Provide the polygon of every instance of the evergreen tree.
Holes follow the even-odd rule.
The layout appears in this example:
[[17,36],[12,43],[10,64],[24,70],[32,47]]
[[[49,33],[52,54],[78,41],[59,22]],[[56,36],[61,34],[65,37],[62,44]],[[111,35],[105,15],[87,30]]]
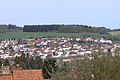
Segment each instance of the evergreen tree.
[[48,58],[44,60],[43,70],[44,76],[44,78],[50,78],[54,75],[52,75],[56,70],[57,72],[58,66],[56,64],[56,59],[50,58]]

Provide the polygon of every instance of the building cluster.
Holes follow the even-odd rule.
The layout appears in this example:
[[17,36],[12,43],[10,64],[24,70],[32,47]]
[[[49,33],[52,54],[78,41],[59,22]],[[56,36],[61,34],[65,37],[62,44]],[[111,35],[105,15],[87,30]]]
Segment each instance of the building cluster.
[[39,56],[40,57],[43,59],[48,58],[46,57],[61,58],[66,58],[76,56],[88,56],[94,52],[96,51],[96,52],[100,49],[104,52],[114,54],[114,51],[120,47],[120,44],[115,44],[109,39],[102,37],[71,37],[66,37],[63,36],[59,37],[48,37],[50,38],[45,37],[29,38],[20,40],[14,39],[10,39],[2,40],[0,43],[0,58],[6,59],[9,58],[19,57],[23,54],[28,54],[33,57]]

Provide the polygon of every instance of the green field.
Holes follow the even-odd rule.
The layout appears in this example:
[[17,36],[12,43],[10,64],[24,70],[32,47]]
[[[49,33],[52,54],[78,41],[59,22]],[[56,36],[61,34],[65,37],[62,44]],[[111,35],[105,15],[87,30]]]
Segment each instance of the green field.
[[114,32],[109,32],[109,34],[117,36],[120,36],[120,31],[112,31]]
[[45,36],[43,37],[52,36],[89,36],[102,37],[116,38],[119,38],[120,40],[120,37],[113,36],[109,35],[102,34],[92,33],[63,33],[49,32],[7,32],[5,33],[0,33],[0,39],[13,38],[25,38],[32,37]]

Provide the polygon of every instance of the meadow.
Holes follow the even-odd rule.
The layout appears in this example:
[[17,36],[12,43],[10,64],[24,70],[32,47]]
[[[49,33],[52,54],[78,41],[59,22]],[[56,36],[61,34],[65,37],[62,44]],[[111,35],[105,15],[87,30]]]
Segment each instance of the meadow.
[[120,36],[120,31],[112,31],[114,32],[109,32],[110,35],[119,36]]
[[120,39],[120,37],[116,36],[115,36],[104,34],[90,33],[63,33],[49,32],[7,32],[5,33],[0,33],[0,39],[4,39],[13,38],[26,38],[33,37],[37,37],[44,36],[42,37],[53,36],[57,36],[55,37],[60,36],[87,36],[100,37],[105,37],[112,38],[116,38]]

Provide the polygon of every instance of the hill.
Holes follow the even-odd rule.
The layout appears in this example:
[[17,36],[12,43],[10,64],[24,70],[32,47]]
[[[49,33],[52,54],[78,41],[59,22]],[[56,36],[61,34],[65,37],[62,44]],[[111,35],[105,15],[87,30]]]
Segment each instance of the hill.
[[120,31],[120,29],[114,29],[111,31]]
[[51,32],[66,33],[96,33],[105,34],[111,31],[111,30],[104,27],[95,27],[84,25],[25,25],[23,29],[23,32]]

